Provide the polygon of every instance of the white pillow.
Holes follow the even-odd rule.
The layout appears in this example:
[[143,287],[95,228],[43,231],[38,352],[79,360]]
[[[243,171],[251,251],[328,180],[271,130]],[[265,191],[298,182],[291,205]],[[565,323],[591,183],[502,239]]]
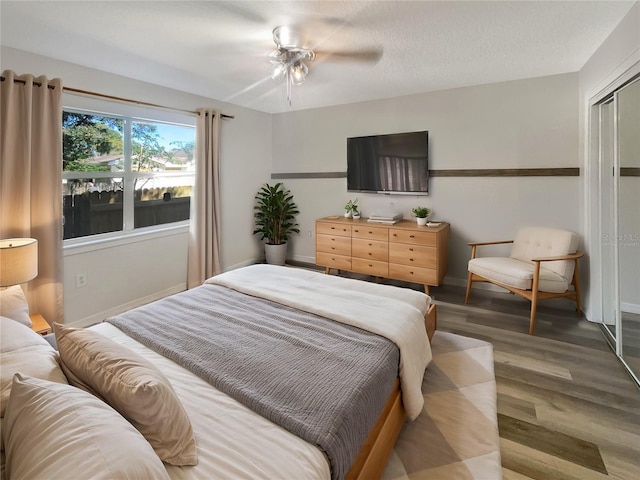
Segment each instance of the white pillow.
[[181,466],[197,464],[197,450],[190,419],[168,379],[152,364],[136,353],[97,332],[91,330],[72,328],[56,323],[54,326],[62,367],[71,384],[88,391],[103,399],[136,427],[144,436],[165,463]]
[[25,325],[31,329],[32,323],[29,314],[29,307],[26,298],[22,289],[19,285],[16,285],[0,291],[0,315],[9,318]]
[[149,444],[135,428],[108,405],[92,395],[72,386],[55,383],[16,374],[14,380],[3,426],[6,460],[5,469],[7,478],[14,480],[41,479],[78,479],[83,478],[95,480],[110,479],[170,479],[165,468]]
[[59,355],[43,337],[24,325],[5,317],[0,317],[0,417],[4,417],[6,405],[8,401],[14,374],[18,372],[35,377],[61,383],[68,383],[59,363]]

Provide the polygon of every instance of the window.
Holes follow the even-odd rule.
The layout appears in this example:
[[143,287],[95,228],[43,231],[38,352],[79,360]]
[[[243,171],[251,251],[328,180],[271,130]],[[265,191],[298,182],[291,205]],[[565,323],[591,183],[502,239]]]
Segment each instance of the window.
[[64,110],[63,115],[63,194],[64,240],[113,232],[126,232],[141,228],[189,220],[190,200],[195,174],[194,151],[195,127],[78,111]]

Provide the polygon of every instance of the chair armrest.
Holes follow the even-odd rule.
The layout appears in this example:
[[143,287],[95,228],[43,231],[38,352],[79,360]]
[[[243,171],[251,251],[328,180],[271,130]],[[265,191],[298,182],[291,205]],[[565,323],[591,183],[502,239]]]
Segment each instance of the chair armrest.
[[557,261],[560,260],[572,260],[572,259],[576,260],[581,257],[584,256],[584,252],[576,252],[576,253],[557,256],[550,257],[546,257],[531,259],[532,262]]
[[504,244],[513,243],[513,240],[508,240],[504,241],[486,242],[471,242],[467,244],[472,247],[476,246],[495,245],[500,244]]

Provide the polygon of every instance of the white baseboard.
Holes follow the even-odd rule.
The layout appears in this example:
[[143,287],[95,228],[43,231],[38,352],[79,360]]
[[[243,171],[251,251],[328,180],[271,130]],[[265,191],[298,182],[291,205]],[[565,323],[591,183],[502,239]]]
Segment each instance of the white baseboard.
[[621,302],[621,309],[622,311],[636,314],[640,314],[640,305],[627,302]]
[[132,309],[160,299],[170,295],[184,291],[186,288],[186,282],[168,288],[159,292],[155,292],[147,296],[136,299],[126,303],[97,313],[85,318],[71,322],[65,322],[65,326],[76,327],[85,327],[99,323],[112,316],[120,314]]

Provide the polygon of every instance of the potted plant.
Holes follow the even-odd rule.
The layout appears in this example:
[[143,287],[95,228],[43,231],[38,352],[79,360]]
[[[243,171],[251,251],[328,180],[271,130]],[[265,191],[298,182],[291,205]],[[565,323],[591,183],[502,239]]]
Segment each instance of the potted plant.
[[265,253],[268,264],[283,265],[286,258],[286,248],[289,235],[293,233],[299,233],[298,225],[294,220],[299,211],[289,190],[284,187],[282,183],[277,183],[272,186],[265,182],[254,198],[258,201],[254,207],[255,227],[253,234],[259,234],[262,241],[266,238]]
[[351,218],[358,219],[360,218],[360,214],[358,210],[358,206],[357,205],[358,200],[357,197],[354,201],[350,200],[346,203],[344,208],[345,212],[344,216],[347,218]]
[[426,225],[427,221],[427,219],[431,213],[431,209],[424,207],[420,207],[420,206],[412,209],[412,213],[416,218],[418,226],[419,225]]

